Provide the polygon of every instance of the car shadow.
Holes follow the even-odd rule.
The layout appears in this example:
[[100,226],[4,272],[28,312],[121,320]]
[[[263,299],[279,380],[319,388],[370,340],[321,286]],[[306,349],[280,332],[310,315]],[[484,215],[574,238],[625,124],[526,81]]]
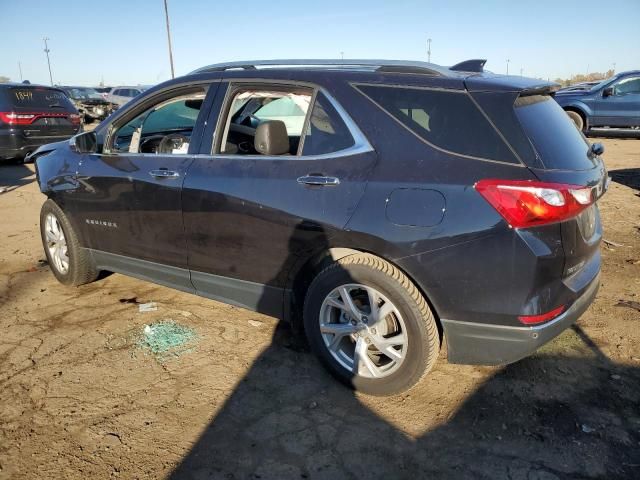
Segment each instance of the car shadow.
[[35,181],[35,173],[24,164],[6,163],[0,163],[0,187],[5,187],[2,192],[7,192]]
[[632,188],[636,190],[640,190],[640,168],[630,168],[628,169],[624,169],[610,170],[608,173],[612,180],[616,182],[627,186]]
[[[451,416],[436,427],[416,437],[409,434],[373,411],[365,404],[367,398],[336,382],[321,366],[289,324],[279,321],[269,346],[264,350],[180,463],[168,476],[172,479],[298,479],[507,478],[520,479],[599,478],[640,478],[640,369],[632,366],[612,364],[580,327],[574,327],[574,337],[584,350],[581,355],[538,354],[501,369],[473,391]],[[441,384],[443,377],[455,374],[455,368],[441,365],[442,371],[426,378],[417,395],[424,397],[424,415],[435,416],[433,403],[447,398],[446,383]],[[306,229],[295,227],[290,244],[290,256],[300,257],[298,236]],[[402,411],[403,395],[381,401],[390,404],[392,415]],[[331,242],[324,237],[318,245],[327,250]],[[282,263],[288,268],[296,259],[287,258]],[[429,419],[416,419],[417,424],[429,423]],[[401,423],[412,424],[411,419],[403,418]],[[406,415],[416,415],[414,408]],[[452,394],[450,402],[459,398]]]

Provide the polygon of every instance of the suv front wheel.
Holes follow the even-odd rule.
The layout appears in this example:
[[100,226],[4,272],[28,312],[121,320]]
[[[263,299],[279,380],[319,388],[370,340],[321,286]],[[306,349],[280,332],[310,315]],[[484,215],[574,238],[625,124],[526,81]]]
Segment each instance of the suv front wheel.
[[304,303],[304,320],[305,330],[310,346],[332,373],[343,382],[360,391],[374,395],[388,395],[405,391],[417,383],[435,364],[439,349],[439,335],[434,317],[426,301],[414,284],[396,267],[378,257],[368,254],[357,254],[342,258],[319,273],[310,286]]
[[56,278],[63,284],[76,286],[91,282],[97,278],[99,273],[95,267],[88,251],[81,247],[76,233],[68,219],[60,207],[53,200],[49,199],[41,207],[40,222],[41,237],[44,249],[48,262]]

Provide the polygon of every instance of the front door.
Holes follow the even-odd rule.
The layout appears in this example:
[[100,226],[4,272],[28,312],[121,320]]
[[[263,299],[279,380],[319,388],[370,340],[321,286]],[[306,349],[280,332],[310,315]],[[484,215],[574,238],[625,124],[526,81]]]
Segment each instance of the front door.
[[[106,264],[115,262],[127,273],[145,277],[164,276],[166,281],[159,281],[178,288],[191,289],[188,273],[186,243],[182,218],[182,188],[187,170],[193,160],[192,149],[197,148],[195,144],[206,87],[198,87],[163,94],[126,115],[122,121],[117,120],[106,140],[102,154],[86,155],[79,167],[79,190],[74,196],[75,209],[89,245]],[[142,271],[128,271],[127,267],[137,269]]]
[[237,83],[220,88],[212,113],[211,124],[217,124],[213,153],[202,151],[190,166],[184,186],[183,205],[192,283],[200,294],[274,315],[281,314],[283,292],[289,268],[302,251],[324,249],[333,232],[347,223],[364,191],[368,174],[375,161],[375,155],[367,141],[336,102],[320,90],[293,86]]
[[596,108],[597,124],[600,125],[614,127],[623,127],[640,126],[640,76],[623,78],[612,85],[613,89],[613,94],[606,97],[599,98],[596,103]]

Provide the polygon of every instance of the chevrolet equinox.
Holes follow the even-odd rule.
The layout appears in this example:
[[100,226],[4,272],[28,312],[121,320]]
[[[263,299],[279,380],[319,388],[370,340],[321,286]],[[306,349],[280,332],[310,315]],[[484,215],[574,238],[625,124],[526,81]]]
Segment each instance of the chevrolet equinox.
[[312,349],[337,378],[368,394],[387,395],[409,389],[434,366],[442,343],[446,344],[449,363],[506,364],[527,356],[575,322],[593,300],[599,286],[601,225],[596,202],[609,186],[600,144],[590,144],[554,100],[555,85],[540,80],[485,73],[483,60],[469,60],[449,68],[422,62],[371,60],[272,60],[211,65],[149,89],[90,131],[34,151],[39,189],[47,196],[40,217],[42,242],[53,273],[63,284],[78,285],[96,280],[100,271],[118,272],[285,319],[302,326]]

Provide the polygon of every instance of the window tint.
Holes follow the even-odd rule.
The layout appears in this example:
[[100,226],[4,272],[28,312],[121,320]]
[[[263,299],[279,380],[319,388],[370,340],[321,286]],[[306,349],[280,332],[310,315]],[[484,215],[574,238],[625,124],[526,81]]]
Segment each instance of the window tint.
[[616,84],[615,89],[615,95],[632,94],[640,94],[640,77],[633,77],[622,80]]
[[551,169],[583,170],[593,168],[594,164],[588,157],[588,151],[589,147],[587,141],[561,107],[548,95],[521,96],[516,100],[515,107],[516,114],[525,132],[531,141],[545,167]]
[[351,147],[354,143],[354,139],[340,116],[335,110],[326,97],[321,93],[318,94],[310,117],[309,124],[304,140],[303,150],[302,155],[316,155],[335,152]]
[[181,96],[172,100],[167,100],[142,112],[123,126],[119,128],[114,137],[113,150],[117,152],[140,153],[160,153],[165,154],[188,153],[188,149],[191,135],[196,123],[204,97],[204,93],[185,96]]
[[454,92],[413,88],[363,85],[356,87],[377,103],[401,123],[426,141],[438,147],[455,153],[494,160],[517,163],[516,158],[491,125],[478,109],[467,94]]

